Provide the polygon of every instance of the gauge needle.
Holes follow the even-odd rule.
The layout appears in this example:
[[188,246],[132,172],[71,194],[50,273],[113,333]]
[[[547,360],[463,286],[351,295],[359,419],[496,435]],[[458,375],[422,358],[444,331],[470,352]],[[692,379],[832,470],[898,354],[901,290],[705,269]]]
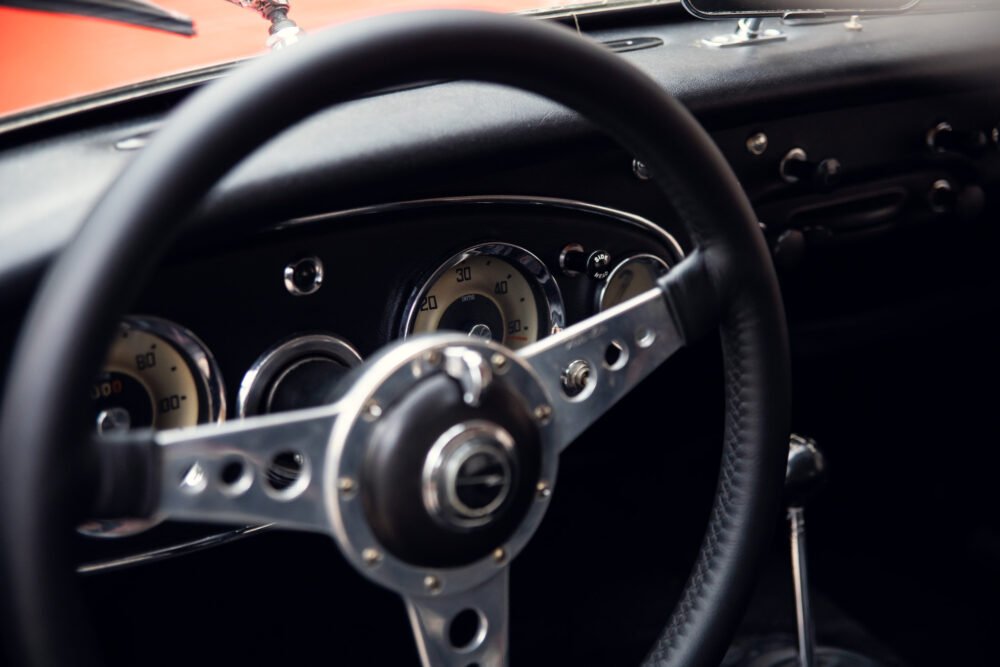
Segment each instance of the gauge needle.
[[482,324],[475,324],[470,330],[468,336],[477,337],[484,339],[492,339],[492,332],[489,326]]

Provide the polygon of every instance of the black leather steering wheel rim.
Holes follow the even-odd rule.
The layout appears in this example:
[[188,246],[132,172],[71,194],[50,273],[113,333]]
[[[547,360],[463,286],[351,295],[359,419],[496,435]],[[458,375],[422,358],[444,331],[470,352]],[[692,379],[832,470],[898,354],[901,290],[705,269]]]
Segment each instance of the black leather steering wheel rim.
[[338,27],[246,67],[189,98],[105,195],[72,243],[51,266],[29,312],[16,347],[0,414],[0,536],[12,645],[29,664],[60,665],[98,662],[76,587],[68,540],[95,486],[82,443],[87,428],[81,396],[99,365],[114,324],[184,220],[213,185],[245,156],[286,127],[326,107],[382,89],[430,80],[469,79],[508,85],[543,95],[580,113],[645,162],[689,230],[719,298],[726,390],[725,440],[715,504],[701,550],[681,600],[647,662],[661,666],[718,664],[741,616],[777,513],[784,467],[790,398],[787,334],[777,281],[751,206],[723,156],[696,120],[653,80],[611,52],[558,26],[514,17],[459,11],[434,11],[384,16]]

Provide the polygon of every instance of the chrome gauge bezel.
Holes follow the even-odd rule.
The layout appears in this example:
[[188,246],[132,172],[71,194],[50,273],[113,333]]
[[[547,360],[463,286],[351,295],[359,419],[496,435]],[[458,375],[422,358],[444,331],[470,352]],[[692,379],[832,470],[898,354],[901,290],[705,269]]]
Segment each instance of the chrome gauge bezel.
[[560,289],[553,275],[541,259],[523,247],[503,242],[487,242],[467,248],[454,255],[439,266],[420,286],[412,295],[407,305],[400,329],[400,337],[405,338],[411,335],[419,309],[420,301],[438,281],[443,276],[459,264],[473,256],[490,256],[499,258],[519,270],[530,283],[539,307],[539,314],[545,323],[545,337],[565,327],[565,307]]
[[199,423],[221,423],[226,419],[227,408],[224,384],[221,372],[214,356],[204,342],[190,330],[176,323],[159,317],[143,315],[123,317],[121,326],[144,331],[160,337],[175,347],[187,361],[207,401],[205,414],[199,405]]
[[[131,315],[122,318],[117,331],[137,330],[151,334],[165,341],[176,349],[190,369],[198,386],[199,398],[198,423],[220,423],[225,420],[227,408],[223,378],[217,362],[205,343],[192,332],[181,325],[159,317],[144,315]],[[116,538],[130,536],[144,531],[162,522],[162,518],[154,517],[147,519],[120,519],[95,521],[82,524],[77,528],[80,533],[89,537],[106,538]]]
[[289,364],[317,357],[327,357],[343,363],[346,367],[350,368],[360,365],[363,360],[360,354],[350,343],[339,337],[329,334],[311,333],[295,335],[276,344],[262,354],[253,364],[243,377],[238,394],[237,405],[238,414],[241,418],[255,414],[259,403],[265,398],[264,393],[280,373],[289,371]]
[[670,263],[661,257],[650,253],[637,253],[628,256],[617,264],[600,284],[599,288],[596,290],[594,298],[594,311],[598,313],[608,309],[602,307],[606,291],[616,276],[629,264],[636,261],[650,261],[661,266],[668,272],[672,267]]

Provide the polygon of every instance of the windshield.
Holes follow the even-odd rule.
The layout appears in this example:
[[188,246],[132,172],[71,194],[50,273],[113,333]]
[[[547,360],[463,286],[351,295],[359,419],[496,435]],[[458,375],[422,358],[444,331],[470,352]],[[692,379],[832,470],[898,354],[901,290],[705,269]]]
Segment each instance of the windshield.
[[[270,23],[257,12],[223,0],[156,0],[160,7],[191,17],[197,34],[190,37],[91,17],[0,7],[0,118],[126,86],[265,53]],[[291,0],[289,16],[307,35],[330,25],[377,14],[427,8],[460,8],[502,12],[530,12],[565,7],[573,0],[385,0],[375,3],[370,0]],[[605,0],[604,6],[615,4],[618,0]]]

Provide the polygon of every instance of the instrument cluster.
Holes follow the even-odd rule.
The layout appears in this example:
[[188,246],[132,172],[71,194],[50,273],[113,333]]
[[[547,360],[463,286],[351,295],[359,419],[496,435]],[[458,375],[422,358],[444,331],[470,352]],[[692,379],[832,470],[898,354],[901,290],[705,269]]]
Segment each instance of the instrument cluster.
[[[263,277],[260,267],[285,250],[256,245],[260,257],[244,257],[237,251],[225,276],[253,275],[230,286],[212,283],[217,267],[199,263],[200,277],[193,281],[215,305],[215,311],[188,316],[175,310],[176,322],[161,310],[157,316],[129,315],[122,320],[90,391],[95,434],[106,435],[139,428],[168,429],[311,407],[335,401],[341,380],[371,352],[394,339],[438,331],[452,331],[493,341],[518,351],[583,318],[612,307],[644,292],[683,257],[678,242],[660,228],[629,214],[619,214],[628,231],[625,235],[605,209],[583,210],[560,209],[562,217],[589,216],[584,226],[563,221],[555,234],[522,223],[519,234],[496,222],[451,238],[437,233],[430,244],[436,252],[408,253],[398,246],[387,247],[382,257],[366,257],[370,244],[347,245],[344,231],[325,235],[323,243],[292,241],[289,246],[312,251],[285,255],[280,268]],[[89,537],[117,537],[142,533],[158,523],[154,520],[83,524],[79,531]],[[188,304],[176,280],[165,279],[159,295],[139,302]],[[215,350],[186,327],[191,326],[212,334]],[[376,232],[358,230],[358,238],[370,239]],[[226,264],[225,256],[212,262]]]

